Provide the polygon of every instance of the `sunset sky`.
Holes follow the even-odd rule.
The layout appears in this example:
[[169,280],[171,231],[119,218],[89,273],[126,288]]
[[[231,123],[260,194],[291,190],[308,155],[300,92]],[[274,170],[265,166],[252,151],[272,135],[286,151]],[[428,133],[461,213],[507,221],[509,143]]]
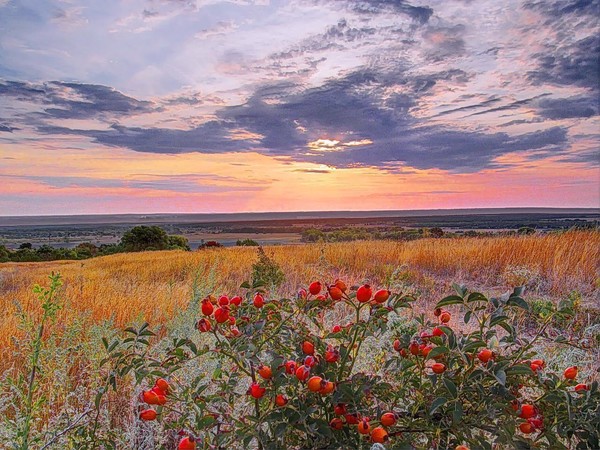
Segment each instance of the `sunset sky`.
[[0,0],[0,215],[115,213],[418,209],[532,206],[600,207],[599,35],[600,0],[273,0],[61,0]]

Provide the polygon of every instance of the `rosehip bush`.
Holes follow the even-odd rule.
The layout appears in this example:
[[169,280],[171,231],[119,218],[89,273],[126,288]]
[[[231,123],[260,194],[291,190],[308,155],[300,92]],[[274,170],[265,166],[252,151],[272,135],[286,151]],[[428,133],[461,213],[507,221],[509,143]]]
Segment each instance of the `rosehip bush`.
[[[600,395],[597,381],[582,380],[576,367],[562,368],[559,373],[552,372],[533,350],[535,344],[550,337],[547,328],[551,317],[530,335],[521,334],[515,327],[515,318],[529,309],[518,288],[507,299],[491,298],[455,285],[456,294],[442,299],[430,314],[418,316],[419,329],[389,326],[413,306],[413,297],[366,285],[350,289],[340,280],[329,286],[321,279],[300,290],[295,299],[271,299],[260,285],[244,283],[233,298],[207,296],[198,309],[195,336],[174,339],[169,348],[156,357],[148,340],[154,333],[147,327],[126,330],[129,336],[105,345],[109,354],[104,363],[111,368],[115,389],[121,377],[133,372],[140,387],[140,405],[136,415],[147,422],[160,421],[166,430],[172,430],[173,448],[187,449],[248,448],[271,449],[304,449],[369,448],[375,443],[398,449],[510,448],[599,449]],[[376,370],[372,345],[365,354],[365,340],[378,342],[384,361]],[[326,326],[326,317],[340,317],[332,311],[345,313],[353,318],[349,323]],[[199,364],[212,368],[212,373],[187,377]],[[557,308],[552,315],[568,317],[569,308]]]

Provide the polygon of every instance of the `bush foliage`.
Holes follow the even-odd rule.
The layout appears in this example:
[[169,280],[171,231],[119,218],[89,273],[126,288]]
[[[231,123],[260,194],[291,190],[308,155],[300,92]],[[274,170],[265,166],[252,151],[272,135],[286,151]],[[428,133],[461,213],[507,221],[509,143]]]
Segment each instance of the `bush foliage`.
[[[390,449],[495,449],[499,448],[598,449],[600,442],[600,393],[598,382],[582,380],[576,367],[564,367],[554,372],[533,350],[537,342],[549,339],[576,347],[563,336],[553,337],[548,331],[551,323],[573,316],[573,299],[549,307],[533,332],[525,334],[517,326],[530,311],[520,288],[504,298],[492,298],[456,285],[454,294],[441,299],[429,315],[422,314],[407,321],[416,297],[366,285],[349,288],[339,279],[329,286],[316,280],[292,298],[273,299],[258,278],[254,283],[243,283],[239,295],[208,296],[193,305],[196,322],[188,334],[171,336],[167,345],[148,324],[128,328],[120,335],[103,338],[105,356],[100,369],[104,380],[84,418],[50,435],[50,439],[67,441],[68,448],[117,448],[113,430],[98,426],[109,402],[108,391],[127,392],[133,382],[139,399],[133,412],[140,424],[137,448],[188,449],[368,449],[375,443]],[[39,327],[23,316],[32,333],[28,375],[15,381],[25,405],[15,408],[16,449],[29,448],[32,414],[45,403],[36,390],[36,370],[45,320],[51,320],[59,304],[53,299],[60,280],[53,275],[51,289],[36,288],[46,312]],[[354,317],[348,323],[326,323],[327,317]]]

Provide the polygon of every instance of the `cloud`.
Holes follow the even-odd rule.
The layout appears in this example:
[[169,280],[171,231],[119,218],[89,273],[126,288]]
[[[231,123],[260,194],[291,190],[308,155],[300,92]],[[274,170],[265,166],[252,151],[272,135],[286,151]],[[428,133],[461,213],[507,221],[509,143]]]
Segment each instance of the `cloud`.
[[539,102],[539,109],[537,113],[544,118],[556,120],[558,119],[581,118],[588,118],[598,115],[598,100],[591,97],[583,96],[575,96],[575,97],[552,99],[544,99]]
[[[142,152],[167,153],[185,153],[189,152],[216,153],[256,151],[273,156],[337,167],[374,167],[394,171],[406,166],[422,169],[436,168],[458,173],[468,173],[500,166],[496,159],[507,153],[537,151],[537,155],[559,155],[567,145],[566,128],[557,127],[514,135],[496,132],[472,131],[444,125],[432,126],[411,115],[411,108],[423,97],[429,96],[437,83],[465,83],[469,76],[461,71],[447,71],[426,75],[412,75],[399,69],[389,73],[364,68],[340,78],[333,78],[318,87],[306,88],[293,83],[277,83],[258,88],[244,105],[224,107],[217,111],[215,119],[188,130],[132,127],[113,125],[107,130],[77,130],[53,126],[39,127],[40,132],[52,134],[75,134],[89,137],[102,144],[128,148]],[[527,98],[496,109],[508,109],[532,100]]]
[[125,95],[113,88],[101,85],[91,84],[72,83],[55,81],[39,84],[17,81],[0,81],[0,97],[4,97],[19,101],[33,102],[42,105],[44,116],[61,119],[82,119],[103,116],[115,117],[152,112],[155,108],[152,102],[139,100]]
[[362,1],[350,0],[345,1],[348,8],[358,13],[371,15],[376,14],[380,14],[393,12],[407,15],[420,24],[425,24],[429,20],[433,13],[433,9],[429,7],[414,6],[403,0],[364,0]]
[[0,124],[0,132],[7,132],[11,133],[16,130],[19,130],[19,128],[17,128],[2,124]]
[[138,176],[132,179],[99,178],[80,176],[52,176],[14,175],[0,174],[0,178],[10,179],[20,179],[43,184],[52,189],[78,188],[93,189],[130,189],[146,191],[148,190],[169,191],[181,193],[212,193],[227,192],[260,191],[266,188],[265,183],[250,183],[225,177],[211,176],[206,176],[194,174],[166,175],[154,175]]

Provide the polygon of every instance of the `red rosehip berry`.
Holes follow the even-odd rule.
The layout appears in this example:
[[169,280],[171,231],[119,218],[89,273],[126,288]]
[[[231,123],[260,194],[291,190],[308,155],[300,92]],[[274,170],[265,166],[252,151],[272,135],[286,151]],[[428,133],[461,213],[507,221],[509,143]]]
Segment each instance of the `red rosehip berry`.
[[219,323],[223,323],[229,320],[229,308],[226,306],[220,306],[222,307],[217,308],[214,313],[215,320]]
[[577,366],[573,366],[568,368],[564,371],[564,377],[569,380],[574,380],[577,376],[578,372],[578,368]]
[[267,380],[271,378],[272,378],[272,371],[270,367],[264,365],[260,365],[257,370],[259,374],[263,379]]
[[275,402],[277,406],[281,407],[285,406],[288,402],[288,400],[286,396],[282,394],[278,394],[276,397]]
[[370,285],[366,284],[358,288],[356,295],[357,300],[360,302],[367,302],[371,299],[372,295],[372,289]]
[[332,300],[337,301],[341,300],[343,297],[343,291],[336,286],[334,284],[333,286],[329,286],[328,290],[329,296],[330,296]]
[[344,424],[341,418],[333,418],[330,422],[329,424],[331,428],[335,430],[339,430],[343,429]]
[[385,443],[388,439],[389,437],[387,431],[382,427],[375,427],[371,432],[371,440],[375,443]]
[[448,323],[451,319],[451,315],[448,311],[444,311],[440,314],[439,318],[441,323]]
[[441,328],[437,327],[435,327],[432,331],[432,335],[437,337],[441,337],[445,334],[443,330]]
[[389,298],[391,294],[390,290],[384,289],[380,289],[382,290],[379,290],[375,293],[374,298],[375,302],[380,303],[385,303]]
[[362,418],[364,419],[360,420],[357,426],[357,429],[360,434],[369,434],[371,430],[370,424],[368,418]]
[[262,387],[257,383],[253,382],[250,386],[247,392],[247,394],[252,396],[253,398],[258,399],[262,398],[266,392],[266,388]]
[[284,366],[287,374],[295,374],[296,371],[298,366],[296,362],[291,360],[289,361],[287,361]]
[[302,345],[302,350],[305,354],[309,355],[313,355],[315,350],[314,345],[314,344],[307,340],[308,341],[304,341]]
[[336,279],[334,283],[335,286],[345,293],[347,290],[347,285],[340,279]]
[[208,298],[202,299],[201,308],[202,313],[206,316],[211,316],[214,310],[214,306],[213,305]]
[[440,363],[436,363],[431,366],[431,367],[434,373],[439,374],[445,373],[446,367],[444,364]]
[[387,413],[382,414],[380,421],[381,424],[385,426],[391,426],[395,425],[396,421],[397,421],[395,413],[391,412],[387,412]]
[[295,372],[296,378],[300,381],[306,381],[308,378],[310,374],[310,369],[308,366],[302,365],[297,368]]
[[489,349],[485,348],[485,349],[480,350],[477,355],[477,357],[481,362],[486,363],[490,360],[494,358],[494,356],[493,352]]
[[255,307],[260,308],[261,308],[264,306],[264,302],[265,304],[264,298],[260,293],[256,293],[253,299],[253,303]]
[[312,392],[319,392],[322,388],[322,382],[324,381],[322,377],[317,376],[313,376],[308,380],[307,385],[308,389]]
[[156,419],[157,415],[156,411],[152,409],[147,409],[140,412],[139,417],[141,420],[148,421],[152,421]]
[[347,414],[347,408],[345,403],[339,403],[334,406],[334,413],[339,416],[341,416]]
[[311,295],[317,295],[321,292],[322,288],[322,285],[320,281],[313,281],[309,286],[309,291]]
[[537,413],[535,406],[530,404],[525,404],[521,405],[521,411],[519,415],[519,417],[523,418],[524,419],[528,419],[535,416]]
[[178,450],[196,450],[196,440],[194,437],[190,436],[184,436],[180,441],[178,446]]

